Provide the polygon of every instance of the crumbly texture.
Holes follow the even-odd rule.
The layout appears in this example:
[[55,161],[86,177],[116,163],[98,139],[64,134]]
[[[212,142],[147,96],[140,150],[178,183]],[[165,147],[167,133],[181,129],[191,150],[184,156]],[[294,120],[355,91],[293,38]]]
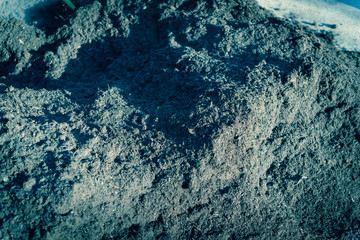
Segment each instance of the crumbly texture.
[[34,7],[29,24],[12,19],[0,19],[0,191],[0,239],[352,239],[360,237],[360,88],[360,68],[359,53],[338,51],[327,36],[315,36],[308,28],[275,18],[252,0],[146,1],[79,1],[72,1],[79,7],[73,12],[56,2],[51,12]]

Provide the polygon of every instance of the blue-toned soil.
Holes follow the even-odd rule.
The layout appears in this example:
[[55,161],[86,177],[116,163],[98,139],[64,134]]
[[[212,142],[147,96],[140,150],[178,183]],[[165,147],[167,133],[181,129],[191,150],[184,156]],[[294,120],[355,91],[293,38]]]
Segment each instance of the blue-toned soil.
[[26,10],[25,21],[14,18],[0,18],[0,239],[355,239],[360,237],[360,94],[360,68],[359,53],[341,51],[335,48],[331,37],[315,34],[306,27],[277,18],[251,0],[225,1],[208,0],[192,1],[91,1],[73,0],[78,9],[73,12],[60,2],[35,5]]

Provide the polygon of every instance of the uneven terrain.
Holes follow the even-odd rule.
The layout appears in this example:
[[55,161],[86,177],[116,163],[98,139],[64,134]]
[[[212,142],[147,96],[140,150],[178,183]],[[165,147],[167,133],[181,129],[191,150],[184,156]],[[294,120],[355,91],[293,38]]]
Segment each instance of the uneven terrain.
[[360,62],[359,53],[340,51],[334,47],[331,34],[314,34],[309,28],[276,18],[251,0],[150,1],[90,0],[73,0],[78,8],[73,12],[59,1],[29,9],[26,22],[15,19],[0,18],[0,239],[360,239],[360,233]]

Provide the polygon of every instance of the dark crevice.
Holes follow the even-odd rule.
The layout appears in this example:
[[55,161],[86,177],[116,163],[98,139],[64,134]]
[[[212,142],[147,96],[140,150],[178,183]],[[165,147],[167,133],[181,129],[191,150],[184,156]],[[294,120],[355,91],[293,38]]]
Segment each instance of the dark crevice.
[[44,2],[38,4],[33,7],[26,10],[25,13],[26,14],[25,21],[27,23],[30,25],[33,25],[42,30],[49,35],[55,33],[58,28],[64,25],[69,23],[69,19],[71,19],[74,15],[74,11],[67,7],[63,5],[62,1],[50,1]]

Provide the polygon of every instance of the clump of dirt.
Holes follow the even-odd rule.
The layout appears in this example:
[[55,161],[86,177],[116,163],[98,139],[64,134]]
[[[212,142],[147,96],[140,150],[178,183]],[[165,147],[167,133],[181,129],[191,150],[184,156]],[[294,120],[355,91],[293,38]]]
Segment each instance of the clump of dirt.
[[[360,161],[359,54],[338,51],[329,40],[316,35],[307,28],[275,18],[251,0],[225,1],[79,1],[75,12],[58,9],[62,20],[47,27],[45,19],[53,19],[54,12],[39,16],[41,24],[27,24],[13,19],[0,21],[4,33],[1,37],[0,151],[1,239],[222,239],[349,239],[359,236],[360,217],[359,206]],[[38,12],[45,13],[39,6],[29,13],[35,22]]]

